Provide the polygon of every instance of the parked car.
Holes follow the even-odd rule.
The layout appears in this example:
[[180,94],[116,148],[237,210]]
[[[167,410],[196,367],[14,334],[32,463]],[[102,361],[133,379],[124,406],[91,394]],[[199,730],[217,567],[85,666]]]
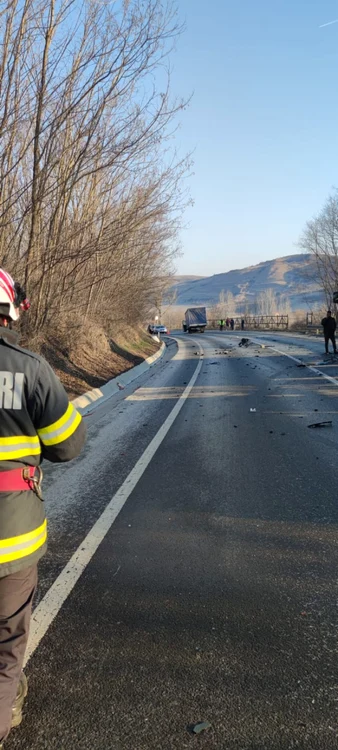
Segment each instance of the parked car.
[[153,333],[166,334],[168,333],[168,330],[166,326],[164,325],[157,325],[153,326]]

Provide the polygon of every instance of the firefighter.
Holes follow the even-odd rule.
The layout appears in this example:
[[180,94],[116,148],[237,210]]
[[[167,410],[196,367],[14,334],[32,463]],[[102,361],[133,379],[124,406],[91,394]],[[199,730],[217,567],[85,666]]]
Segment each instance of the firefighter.
[[41,461],[62,462],[69,461],[79,455],[85,441],[85,428],[81,416],[68,400],[65,390],[49,365],[42,357],[18,346],[16,334],[12,330],[12,323],[19,319],[20,312],[31,307],[24,291],[4,270],[0,269],[0,642],[0,750],[11,728],[21,723],[23,702],[27,694],[27,680],[22,671],[29,630],[33,598],[37,584],[37,563],[46,551],[47,529],[44,504],[41,497]]

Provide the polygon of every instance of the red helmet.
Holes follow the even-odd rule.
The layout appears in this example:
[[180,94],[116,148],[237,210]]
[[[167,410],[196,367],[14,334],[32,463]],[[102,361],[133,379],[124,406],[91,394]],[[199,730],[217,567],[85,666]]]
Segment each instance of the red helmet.
[[6,311],[5,314],[14,321],[18,320],[20,314],[20,310],[28,310],[30,306],[30,303],[23,288],[16,282],[13,279],[7,272],[0,268],[0,308],[5,307]]

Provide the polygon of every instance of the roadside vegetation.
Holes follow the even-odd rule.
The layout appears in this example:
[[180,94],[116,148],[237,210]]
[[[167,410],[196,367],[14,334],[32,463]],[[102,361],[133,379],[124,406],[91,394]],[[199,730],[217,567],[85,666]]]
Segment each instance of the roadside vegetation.
[[299,244],[300,248],[311,254],[315,257],[317,278],[323,290],[323,294],[325,298],[326,308],[332,308],[337,315],[338,308],[334,300],[335,292],[338,292],[338,190],[335,190],[329,197],[320,212],[307,223],[303,231]]
[[108,342],[143,324],[172,271],[172,262],[178,252],[178,235],[187,198],[184,179],[189,169],[189,157],[180,158],[173,150],[171,137],[186,103],[171,94],[169,60],[176,39],[181,32],[175,5],[159,0],[126,0],[120,3],[85,0],[80,5],[74,0],[0,0],[0,17],[0,264],[25,285],[33,306],[22,322],[22,336],[41,350],[54,340],[66,351],[75,335],[91,347],[100,327]]

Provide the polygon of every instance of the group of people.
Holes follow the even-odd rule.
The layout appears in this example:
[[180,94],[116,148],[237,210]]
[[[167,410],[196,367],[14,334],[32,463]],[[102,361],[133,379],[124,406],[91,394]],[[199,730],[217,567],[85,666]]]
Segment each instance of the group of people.
[[[228,318],[228,316],[225,320],[221,319],[219,322],[219,327],[221,331],[223,331],[225,326],[233,331],[235,326],[235,322],[233,318]],[[245,321],[243,318],[241,321],[241,330],[244,330],[245,326]]]

